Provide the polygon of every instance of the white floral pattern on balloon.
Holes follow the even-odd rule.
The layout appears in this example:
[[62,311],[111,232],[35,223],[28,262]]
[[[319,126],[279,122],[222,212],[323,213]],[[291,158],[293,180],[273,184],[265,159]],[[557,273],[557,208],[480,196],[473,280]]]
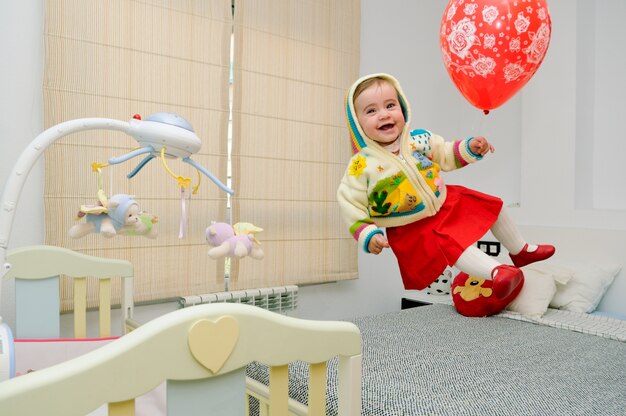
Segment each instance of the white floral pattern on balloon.
[[551,33],[551,22],[546,0],[450,0],[443,16],[440,29],[440,44],[444,65],[453,81],[461,93],[472,105],[487,112],[500,106],[520,90],[536,72],[544,58],[548,49]]

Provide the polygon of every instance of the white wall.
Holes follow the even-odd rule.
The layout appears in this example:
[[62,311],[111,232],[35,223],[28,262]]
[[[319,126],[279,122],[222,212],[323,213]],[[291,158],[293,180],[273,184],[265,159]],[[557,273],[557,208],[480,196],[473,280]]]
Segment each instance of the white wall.
[[[565,257],[581,257],[590,252],[585,245],[585,228],[594,236],[594,253],[602,252],[602,230],[613,230],[608,244],[626,240],[626,207],[625,164],[619,163],[626,150],[618,123],[623,117],[626,64],[615,39],[624,39],[626,30],[618,24],[626,6],[622,0],[549,0],[553,32],[549,51],[540,69],[518,95],[486,116],[465,101],[445,72],[439,51],[439,25],[447,0],[362,0],[361,74],[388,71],[400,80],[411,104],[414,126],[429,129],[451,139],[479,134],[487,136],[496,147],[496,153],[477,164],[446,176],[448,183],[458,183],[502,197],[506,204],[521,204],[520,208],[509,209],[513,217],[525,229],[532,230],[532,237],[549,239],[558,232],[558,240],[580,234],[581,244],[567,244],[558,254]],[[41,79],[42,55],[42,4],[33,1],[0,3],[0,89],[3,93],[0,99],[0,176],[2,184],[17,155],[42,129]],[[399,310],[403,289],[393,254],[389,251],[379,256],[359,254],[360,279],[351,281],[301,287],[298,314],[305,318],[334,319]],[[9,247],[43,241],[42,184],[42,167],[38,166],[31,174],[22,195]],[[0,302],[0,316],[11,323],[13,304],[11,288],[5,283]],[[616,300],[604,308],[626,311]]]
[[[16,160],[24,149],[43,129],[42,96],[43,38],[42,34],[43,2],[37,1],[9,1],[0,4],[0,174],[0,185],[4,190],[4,183]],[[30,244],[38,244],[43,242],[43,161],[39,161],[27,179],[17,210],[9,244],[9,248]],[[0,316],[10,324],[14,321],[14,304],[13,281],[3,283],[0,301]]]

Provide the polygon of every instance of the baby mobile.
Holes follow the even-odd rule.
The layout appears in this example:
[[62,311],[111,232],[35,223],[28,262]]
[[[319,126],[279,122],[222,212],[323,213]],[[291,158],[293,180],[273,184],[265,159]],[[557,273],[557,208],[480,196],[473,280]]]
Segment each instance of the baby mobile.
[[[98,174],[97,205],[82,205],[78,217],[86,221],[72,227],[69,231],[70,238],[79,238],[94,232],[109,238],[119,235],[141,235],[152,239],[157,236],[155,216],[141,210],[133,195],[117,194],[107,198],[103,189],[102,168],[123,162],[140,155],[147,155],[126,177],[132,178],[152,159],[159,157],[169,174],[178,180],[183,206],[183,216],[179,237],[184,237],[185,221],[185,196],[191,183],[191,179],[173,174],[164,158],[178,158],[196,168],[200,182],[200,171],[228,194],[234,194],[233,190],[222,183],[207,170],[189,157],[200,149],[201,143],[190,124],[183,117],[170,113],[155,113],[143,120],[138,115],[128,122],[104,118],[86,118],[70,120],[51,127],[38,135],[21,153],[8,176],[0,200],[0,283],[12,266],[7,260],[7,250],[17,205],[28,175],[35,163],[50,145],[66,135],[86,130],[114,130],[129,134],[140,144],[139,148],[119,157],[110,159],[107,163],[92,163],[92,170]],[[233,255],[239,257],[249,255],[256,259],[263,258],[263,253],[254,235],[263,230],[248,223],[240,223],[233,225],[222,223],[214,223],[206,229],[207,242],[213,247],[209,252],[210,258]],[[10,328],[0,317],[0,381],[14,377],[13,337]],[[215,250],[213,244],[219,244]],[[0,284],[0,298],[2,289]]]
[[541,64],[548,49],[551,33],[551,21],[546,0],[451,0],[445,9],[440,28],[440,46],[444,64],[454,84],[468,102],[487,114],[507,101],[521,89],[535,73]]
[[[81,205],[77,217],[78,221],[85,218],[85,222],[74,225],[68,233],[71,238],[80,238],[91,233],[98,233],[108,238],[118,235],[139,235],[156,239],[158,218],[154,215],[141,210],[138,203],[133,196],[125,194],[116,194],[107,199],[103,187],[103,168],[118,164],[140,155],[146,155],[126,177],[132,178],[152,159],[158,158],[170,176],[177,180],[181,195],[181,218],[178,238],[185,238],[187,226],[187,198],[196,193],[200,184],[201,173],[210,178],[220,189],[231,195],[235,192],[222,183],[206,169],[189,157],[199,150],[201,143],[188,121],[174,113],[154,113],[144,120],[137,114],[129,123],[129,133],[138,141],[140,147],[124,155],[109,159],[107,163],[92,162],[92,171],[98,174],[97,205]],[[249,223],[238,223],[233,226],[229,224],[213,222],[205,231],[207,242],[212,248],[209,252],[210,257],[235,256],[240,258],[249,255],[257,260],[263,258],[263,252],[254,234],[263,230]],[[191,179],[174,173],[167,164],[166,158],[178,158],[197,169],[198,181],[191,191]]]

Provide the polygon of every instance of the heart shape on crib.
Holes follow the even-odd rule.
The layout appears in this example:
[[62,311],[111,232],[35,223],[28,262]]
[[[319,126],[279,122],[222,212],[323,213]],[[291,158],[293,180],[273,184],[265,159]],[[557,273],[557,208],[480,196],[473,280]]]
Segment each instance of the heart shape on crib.
[[238,339],[239,331],[238,323],[236,319],[230,316],[223,316],[214,321],[206,319],[200,320],[193,324],[189,331],[188,338],[188,344],[191,352],[195,359],[212,372],[217,373],[222,367],[234,349]]

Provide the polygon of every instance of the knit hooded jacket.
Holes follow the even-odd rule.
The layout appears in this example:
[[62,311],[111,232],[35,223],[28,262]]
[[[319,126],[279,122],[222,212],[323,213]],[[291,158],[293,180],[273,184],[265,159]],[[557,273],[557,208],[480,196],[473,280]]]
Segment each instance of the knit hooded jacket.
[[[411,114],[408,103],[397,80],[390,75],[381,73],[365,76],[356,81],[347,93],[346,110],[353,153],[337,191],[337,196],[343,218],[349,228],[351,234],[363,249],[367,252],[370,239],[377,233],[382,234],[381,228],[405,225],[436,214],[446,200],[446,187],[440,175],[440,171],[448,171],[463,167],[483,157],[470,152],[469,143],[472,138],[448,142],[441,137],[426,130],[410,128]],[[382,78],[395,87],[405,118],[406,123],[400,137],[400,148],[399,155],[395,155],[365,135],[358,121],[354,103],[354,93],[358,85],[370,78]]]

